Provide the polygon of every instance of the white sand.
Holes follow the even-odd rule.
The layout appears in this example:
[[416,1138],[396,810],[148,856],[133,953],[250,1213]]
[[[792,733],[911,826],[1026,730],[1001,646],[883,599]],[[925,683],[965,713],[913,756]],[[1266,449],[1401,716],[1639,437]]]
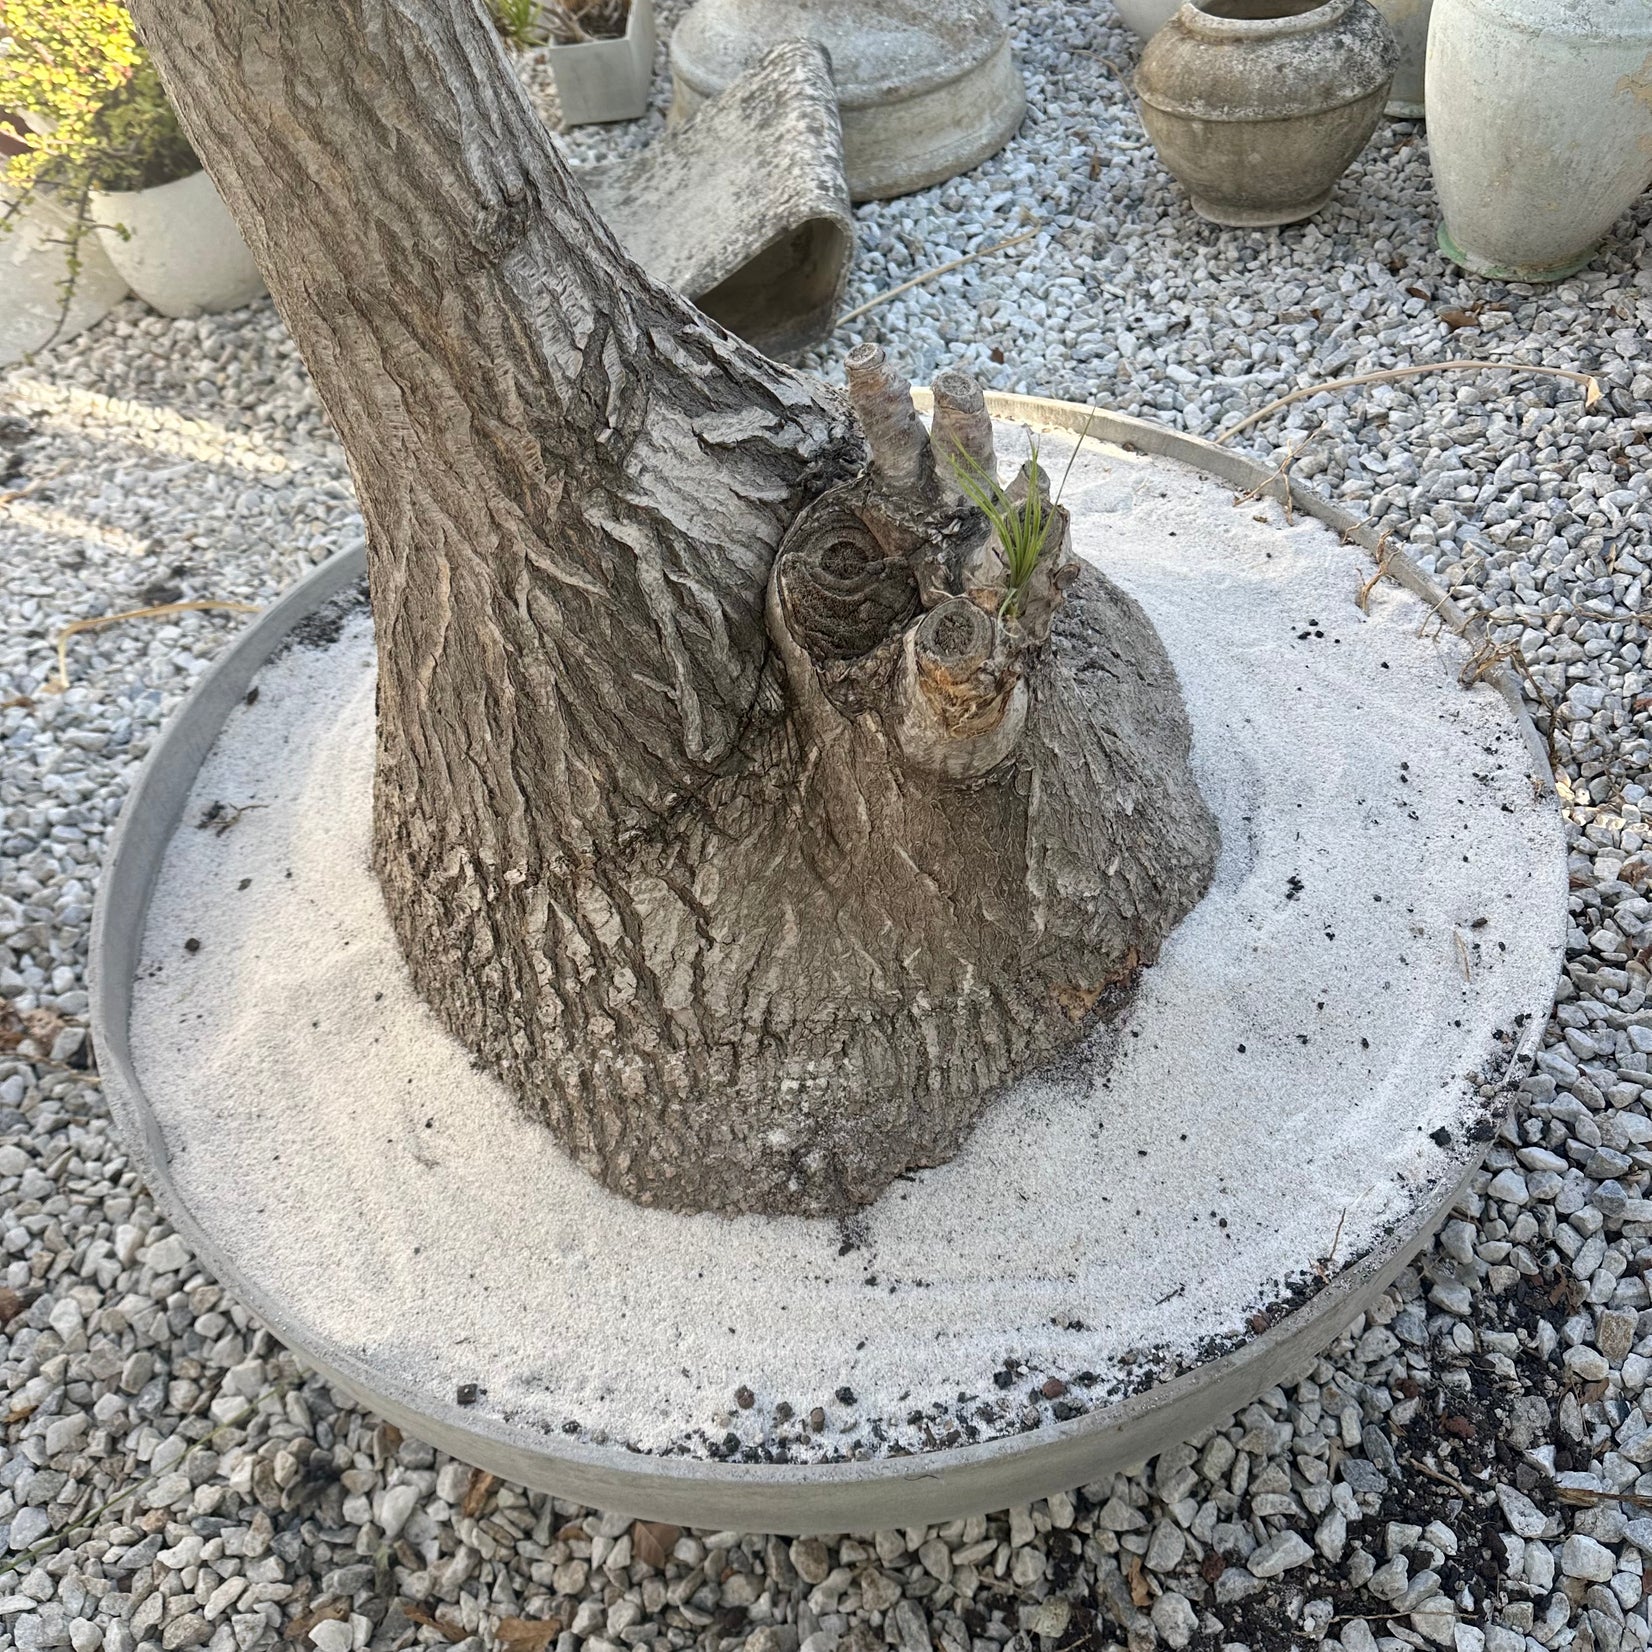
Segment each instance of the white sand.
[[[1196,732],[1196,770],[1225,833],[1218,882],[1145,979],[1106,1075],[1062,1087],[1028,1084],[992,1108],[958,1161],[898,1187],[867,1213],[859,1249],[830,1221],[692,1218],[635,1208],[598,1188],[468,1062],[412,995],[368,863],[373,651],[365,618],[329,650],[295,649],[265,672],[257,704],[238,710],[204,767],[155,896],[132,1019],[138,1066],[194,1215],[316,1348],[346,1349],[441,1404],[478,1382],[478,1411],[655,1451],[732,1431],[759,1441],[777,1400],[830,1415],[814,1454],[926,1442],[902,1419],[874,1442],[863,1423],[973,1396],[1004,1400],[991,1378],[1009,1356],[1028,1367],[1007,1396],[1019,1405],[1045,1375],[1098,1374],[1091,1397],[1116,1393],[1144,1348],[1175,1370],[1324,1257],[1340,1222],[1339,1267],[1463,1165],[1476,1074],[1507,1059],[1517,1014],[1545,1014],[1564,929],[1565,871],[1554,814],[1535,797],[1528,750],[1497,692],[1457,686],[1464,646],[1428,631],[1422,604],[1388,586],[1362,616],[1352,599],[1369,566],[1359,549],[1181,468],[1107,449],[1082,458],[1067,488],[1079,545],[1147,606],[1178,665]],[[216,801],[259,804],[222,837],[191,826]],[[759,1397],[749,1412],[732,1401],[742,1383]]]

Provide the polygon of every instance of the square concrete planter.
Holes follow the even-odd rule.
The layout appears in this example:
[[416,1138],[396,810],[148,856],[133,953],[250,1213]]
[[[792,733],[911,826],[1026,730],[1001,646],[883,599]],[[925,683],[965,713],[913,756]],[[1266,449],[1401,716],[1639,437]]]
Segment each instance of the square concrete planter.
[[631,0],[625,35],[619,38],[548,47],[547,56],[555,80],[564,127],[640,118],[647,110],[652,79],[656,40],[652,0]]

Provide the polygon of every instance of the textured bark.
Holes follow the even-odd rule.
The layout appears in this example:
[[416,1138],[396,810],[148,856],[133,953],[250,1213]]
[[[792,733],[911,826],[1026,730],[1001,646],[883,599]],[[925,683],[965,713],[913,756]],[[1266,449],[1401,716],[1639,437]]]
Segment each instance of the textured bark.
[[607,1184],[641,1201],[694,1209],[833,1212],[867,1202],[903,1170],[953,1153],[991,1093],[1081,1036],[1205,888],[1216,834],[1186,767],[1188,733],[1170,663],[1137,605],[1066,555],[1064,518],[1027,589],[1013,597],[999,580],[985,524],[952,484],[949,441],[981,447],[974,387],[955,383],[932,447],[899,384],[864,354],[851,375],[873,462],[834,396],[750,351],[640,274],[593,216],[530,111],[475,0],[132,0],[194,143],[244,229],[346,446],[365,516],[380,664],[375,856],[389,911],[419,989],[442,1020]]

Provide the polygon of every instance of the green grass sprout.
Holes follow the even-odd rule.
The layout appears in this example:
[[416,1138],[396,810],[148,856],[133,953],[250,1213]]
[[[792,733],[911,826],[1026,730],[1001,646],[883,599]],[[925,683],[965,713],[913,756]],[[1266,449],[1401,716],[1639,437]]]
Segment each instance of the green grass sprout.
[[525,50],[537,44],[541,35],[539,0],[489,0],[489,6],[497,28],[506,41],[517,50]]
[[1041,558],[1057,518],[1057,508],[1079,451],[1098,410],[1093,403],[1053,496],[1046,499],[1036,437],[1030,441],[1030,456],[1026,469],[1027,492],[1025,500],[1013,500],[993,470],[982,466],[959,446],[953,460],[954,474],[967,499],[985,516],[997,538],[1008,587],[1000,611],[1001,617],[1013,617],[1019,609],[1021,597]]

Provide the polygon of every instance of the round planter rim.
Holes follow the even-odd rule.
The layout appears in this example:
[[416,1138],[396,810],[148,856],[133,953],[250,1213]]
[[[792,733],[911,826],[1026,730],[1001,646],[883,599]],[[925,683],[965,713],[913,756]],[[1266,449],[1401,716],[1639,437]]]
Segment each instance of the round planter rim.
[[[1203,45],[1229,45],[1239,43],[1262,46],[1282,37],[1276,35],[1239,37],[1207,35],[1184,22],[1185,17],[1208,18],[1191,0],[1184,0],[1180,8],[1146,47],[1130,83],[1137,99],[1156,112],[1177,118],[1224,126],[1252,125],[1278,127],[1317,117],[1380,98],[1385,104],[1393,77],[1339,97],[1282,111],[1255,104],[1235,105],[1216,110],[1206,103],[1168,97],[1154,86],[1154,48],[1159,38],[1177,29]],[[1357,0],[1341,0],[1351,10]],[[1306,14],[1316,18],[1321,12]],[[1330,6],[1339,0],[1328,0]]]
[[1291,37],[1312,32],[1319,26],[1343,18],[1353,7],[1355,0],[1321,0],[1307,9],[1271,17],[1235,18],[1220,16],[1206,9],[1207,0],[1185,0],[1176,17],[1177,22],[1188,33],[1199,39],[1222,43],[1241,41],[1254,42]]
[[[1006,1506],[1091,1480],[1096,1464],[1141,1461],[1250,1402],[1260,1391],[1306,1366],[1420,1249],[1472,1179],[1490,1142],[1468,1145],[1461,1172],[1307,1299],[1238,1347],[1071,1421],[920,1455],[810,1464],[754,1464],[653,1455],[545,1435],[428,1395],[383,1372],[349,1347],[316,1347],[281,1303],[247,1280],[183,1199],[172,1175],[168,1145],[137,1073],[130,1037],[131,996],[153,889],[198,769],[262,667],[305,617],[364,578],[366,549],[358,546],[321,564],[251,623],[210,667],[159,734],[126,800],[99,879],[90,947],[90,1017],[105,1097],[151,1191],[196,1258],[317,1371],[408,1433],[492,1472],[606,1508],[749,1531],[830,1532],[922,1523]],[[1352,515],[1252,458],[1138,418],[1042,398],[988,392],[988,412],[1184,463],[1223,482],[1291,505],[1377,555],[1378,537]],[[1443,627],[1476,639],[1484,630],[1404,553],[1387,553],[1386,574],[1426,602]],[[1547,790],[1557,853],[1564,852],[1547,753],[1509,666],[1498,662],[1483,676],[1507,702]],[[1548,1004],[1538,1007],[1500,1081],[1506,1096],[1530,1068],[1547,1018]],[[1566,914],[1559,912],[1554,947],[1557,975],[1563,961]]]
[[[934,94],[980,71],[1009,46],[1008,23],[1000,5],[990,5],[996,27],[981,30],[972,37],[975,49],[934,70],[913,77],[889,76],[849,85],[839,84],[839,106],[845,112],[897,106]],[[712,75],[703,56],[691,56],[696,37],[683,29],[701,8],[696,3],[671,36],[670,72],[700,98],[713,98],[737,77],[738,69],[725,80]]]
[[[1457,6],[1494,19],[1500,27],[1511,33],[1535,38],[1568,40],[1582,42],[1622,42],[1624,31],[1620,28],[1567,27],[1565,20],[1556,21],[1550,14],[1541,21],[1534,21],[1509,7],[1504,0],[1451,0]],[[1643,18],[1642,39],[1652,45],[1652,10],[1642,7],[1637,12],[1626,6],[1625,13]]]

